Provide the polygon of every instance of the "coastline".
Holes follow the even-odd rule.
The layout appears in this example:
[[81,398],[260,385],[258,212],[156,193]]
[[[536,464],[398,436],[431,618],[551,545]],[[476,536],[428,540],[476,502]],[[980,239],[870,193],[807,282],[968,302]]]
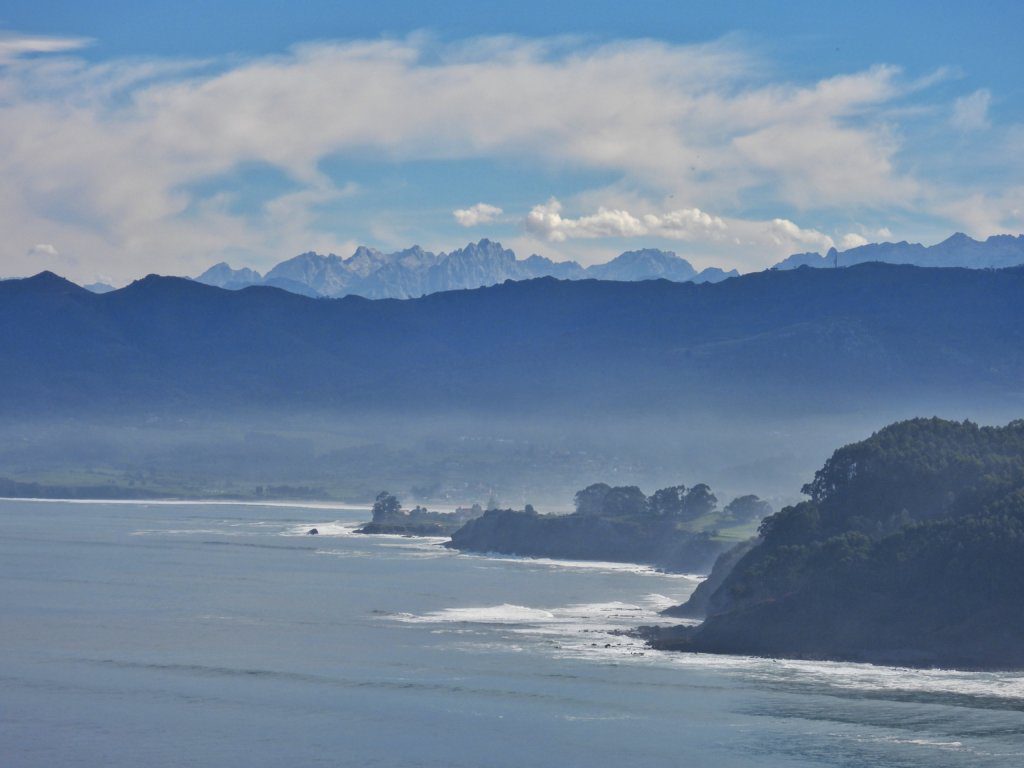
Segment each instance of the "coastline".
[[218,499],[136,498],[126,499],[74,498],[24,497],[0,497],[0,502],[5,501],[41,503],[103,504],[124,505],[192,505],[196,506],[237,505],[265,507],[286,507],[348,511],[369,511],[370,505],[358,505],[324,501],[319,502],[306,500],[300,501],[274,500],[270,501]]
[[1024,666],[989,665],[974,663],[959,663],[954,657],[928,652],[903,649],[891,651],[868,651],[844,653],[779,653],[759,652],[753,648],[716,649],[713,644],[702,643],[696,638],[702,622],[692,624],[658,625],[642,625],[624,634],[642,641],[646,648],[671,654],[689,654],[703,656],[727,658],[750,658],[774,661],[865,665],[881,669],[971,673],[1002,673],[1019,674],[1024,673]]

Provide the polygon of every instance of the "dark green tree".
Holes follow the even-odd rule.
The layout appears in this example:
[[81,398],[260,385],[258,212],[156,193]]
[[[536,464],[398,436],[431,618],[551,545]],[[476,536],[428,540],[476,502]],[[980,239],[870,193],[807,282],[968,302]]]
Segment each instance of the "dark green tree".
[[738,523],[742,523],[760,520],[773,514],[773,510],[770,504],[755,495],[744,495],[734,499],[725,506],[724,511],[731,519]]
[[710,513],[717,507],[717,498],[711,491],[710,487],[703,482],[694,486],[687,491],[683,500],[682,516],[683,520],[694,520]]
[[647,498],[637,486],[620,486],[611,488],[605,496],[603,503],[603,514],[616,517],[629,517],[643,514],[647,507]]
[[656,491],[648,498],[648,510],[652,516],[666,518],[677,518],[681,516],[683,509],[683,501],[687,488],[683,485],[667,487]]
[[376,497],[372,510],[372,518],[374,522],[384,522],[401,514],[401,504],[397,497],[386,491],[382,491]]
[[577,513],[585,515],[598,515],[603,514],[605,499],[611,489],[609,485],[605,483],[595,483],[577,492],[574,497],[574,505]]

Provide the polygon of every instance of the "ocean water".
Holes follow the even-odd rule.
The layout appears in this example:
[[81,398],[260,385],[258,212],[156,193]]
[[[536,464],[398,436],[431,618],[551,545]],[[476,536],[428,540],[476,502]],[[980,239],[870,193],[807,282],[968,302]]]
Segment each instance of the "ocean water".
[[575,563],[461,555],[439,548],[438,541],[352,534],[366,510],[284,505],[91,503],[0,501],[0,766],[560,766],[1018,766],[1024,764],[1024,676],[888,668],[652,652],[612,631],[658,620],[657,609],[686,598],[698,580],[620,564]]

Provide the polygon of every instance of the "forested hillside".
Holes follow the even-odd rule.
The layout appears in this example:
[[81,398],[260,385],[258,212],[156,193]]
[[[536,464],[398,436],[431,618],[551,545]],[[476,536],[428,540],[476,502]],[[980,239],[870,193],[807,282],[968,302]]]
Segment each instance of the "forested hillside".
[[764,520],[760,542],[743,555],[709,598],[705,596],[707,619],[698,629],[666,634],[654,642],[662,647],[731,653],[859,660],[884,663],[970,667],[1024,667],[1024,613],[1019,602],[1024,586],[1024,420],[994,428],[929,418],[893,424],[864,441],[839,449],[803,490],[811,497]]

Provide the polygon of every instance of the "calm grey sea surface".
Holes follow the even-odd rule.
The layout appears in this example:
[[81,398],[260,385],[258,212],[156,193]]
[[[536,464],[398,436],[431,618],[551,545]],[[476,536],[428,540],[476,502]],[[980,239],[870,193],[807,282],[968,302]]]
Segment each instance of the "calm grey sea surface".
[[[654,653],[608,631],[656,620],[657,609],[685,598],[697,581],[623,565],[580,564],[460,555],[439,548],[436,541],[352,534],[367,511],[231,504],[142,504],[0,501],[0,765],[5,766],[559,766],[1020,766],[1024,760],[1024,676],[905,670],[865,666]],[[303,535],[313,525],[322,536]]]

